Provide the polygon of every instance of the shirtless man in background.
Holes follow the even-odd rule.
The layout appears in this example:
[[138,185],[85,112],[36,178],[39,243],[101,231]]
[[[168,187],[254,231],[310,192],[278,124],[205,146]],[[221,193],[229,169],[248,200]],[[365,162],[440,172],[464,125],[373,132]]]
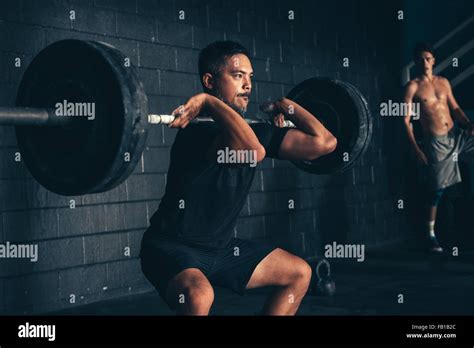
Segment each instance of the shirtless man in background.
[[[461,178],[457,159],[474,158],[474,131],[470,121],[461,109],[453,95],[449,81],[445,78],[433,75],[433,68],[435,61],[433,50],[428,44],[421,43],[416,45],[413,54],[417,76],[407,84],[404,96],[404,101],[408,106],[408,113],[404,119],[409,142],[418,162],[427,173],[429,193],[427,199],[428,210],[426,216],[427,222],[426,226],[429,238],[430,250],[434,252],[443,252],[436,238],[434,229],[438,204],[446,188],[457,183],[461,182]],[[423,137],[418,144],[411,126],[412,103],[419,103],[421,114],[420,121]],[[455,120],[458,125],[453,124]]]

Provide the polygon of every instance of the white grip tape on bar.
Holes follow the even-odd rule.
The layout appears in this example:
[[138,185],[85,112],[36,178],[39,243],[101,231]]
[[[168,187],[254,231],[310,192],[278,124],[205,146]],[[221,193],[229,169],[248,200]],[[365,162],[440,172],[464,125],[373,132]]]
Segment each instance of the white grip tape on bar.
[[175,117],[176,116],[170,115],[161,115],[152,114],[148,115],[148,122],[152,124],[169,124],[174,121]]

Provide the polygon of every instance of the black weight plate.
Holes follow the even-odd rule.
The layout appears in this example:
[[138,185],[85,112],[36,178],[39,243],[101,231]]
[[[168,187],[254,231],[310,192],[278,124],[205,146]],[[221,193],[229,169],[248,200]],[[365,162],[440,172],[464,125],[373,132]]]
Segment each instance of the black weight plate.
[[372,136],[373,128],[372,130],[373,124],[371,114],[369,109],[368,104],[363,95],[352,85],[346,82],[339,81],[346,85],[347,88],[352,89],[354,98],[360,101],[358,104],[360,120],[359,125],[359,135],[355,144],[352,150],[352,155],[350,159],[350,163],[345,166],[342,171],[349,169],[353,166],[360,157],[364,155],[370,143]]
[[63,40],[48,46],[37,55],[27,69],[22,79],[17,96],[17,106],[54,108],[55,104],[62,101],[95,103],[95,120],[89,120],[85,117],[69,126],[55,127],[16,127],[17,141],[25,163],[35,179],[49,190],[62,195],[76,195],[106,191],[116,186],[125,180],[133,170],[140,158],[146,139],[148,126],[147,117],[147,98],[134,66],[127,67],[124,63],[125,56],[115,48],[104,43],[75,40]]
[[330,154],[318,158],[312,161],[293,161],[295,165],[305,171],[317,174],[334,174],[342,172],[352,167],[357,160],[365,151],[370,140],[372,129],[372,120],[365,100],[361,93],[353,86],[347,82],[326,78],[312,78],[303,82],[290,91],[287,97],[302,106],[318,118],[338,139],[338,145],[335,151]]

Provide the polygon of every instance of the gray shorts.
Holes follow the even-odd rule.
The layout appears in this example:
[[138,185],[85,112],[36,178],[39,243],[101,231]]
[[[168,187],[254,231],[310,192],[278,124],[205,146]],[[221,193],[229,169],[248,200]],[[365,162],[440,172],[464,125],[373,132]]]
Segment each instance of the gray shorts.
[[466,130],[455,127],[453,127],[446,135],[436,136],[424,139],[421,145],[424,152],[428,159],[428,166],[425,167],[426,171],[426,178],[430,190],[437,190],[446,188],[462,181],[459,166],[459,161],[465,161],[474,162],[474,138],[470,129]]

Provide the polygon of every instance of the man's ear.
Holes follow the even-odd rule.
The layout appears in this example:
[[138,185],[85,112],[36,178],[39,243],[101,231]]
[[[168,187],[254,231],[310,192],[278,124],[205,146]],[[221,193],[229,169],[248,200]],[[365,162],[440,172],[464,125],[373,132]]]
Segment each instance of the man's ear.
[[214,87],[214,80],[212,74],[208,73],[205,73],[202,77],[203,86],[207,89],[212,90]]

